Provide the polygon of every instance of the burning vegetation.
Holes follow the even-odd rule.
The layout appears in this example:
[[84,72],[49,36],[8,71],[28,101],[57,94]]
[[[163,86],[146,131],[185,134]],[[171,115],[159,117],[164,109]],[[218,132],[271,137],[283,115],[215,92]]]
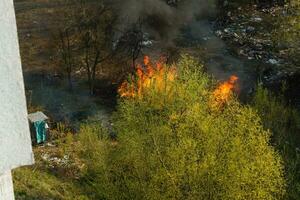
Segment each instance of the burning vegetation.
[[[124,81],[119,88],[118,92],[121,97],[130,98],[141,98],[146,95],[146,93],[152,89],[157,92],[163,93],[165,94],[170,93],[172,83],[176,77],[176,68],[173,66],[168,68],[164,63],[163,59],[161,59],[155,63],[151,62],[149,56],[145,56],[144,59],[143,64],[138,64],[136,68],[136,72],[134,76],[128,81]],[[230,100],[235,89],[237,85],[238,77],[233,75],[225,82],[220,84],[213,92],[211,96],[211,102],[210,104],[211,108],[219,110],[221,108]]]
[[164,63],[163,58],[153,64],[150,59],[149,56],[145,56],[143,64],[138,64],[136,68],[136,76],[132,77],[130,81],[124,81],[119,88],[118,91],[121,97],[133,98],[137,97],[140,98],[152,88],[153,89],[158,92],[166,92],[170,91],[171,82],[175,81],[176,75],[176,71],[175,67],[167,67]]
[[[120,145],[114,147],[113,151],[118,153],[116,162],[110,160],[106,163],[113,163],[112,170],[102,170],[109,175],[102,175],[106,177],[111,177],[115,180],[125,180],[121,184],[117,181],[116,190],[112,195],[116,199],[125,199],[129,193],[138,199],[204,199],[249,199],[278,199],[274,197],[284,194],[284,178],[279,156],[269,144],[269,132],[264,130],[259,121],[259,117],[249,106],[240,104],[233,96],[238,80],[237,76],[232,76],[225,82],[212,89],[214,82],[197,60],[184,55],[176,65],[176,74],[175,79],[164,79],[166,84],[171,85],[170,91],[152,92],[154,86],[159,88],[155,81],[159,75],[160,70],[154,68],[153,72],[147,68],[151,62],[147,56],[144,61],[145,68],[137,68],[136,82],[133,83],[134,98],[124,101],[119,105],[115,118],[114,128],[118,134],[118,141]],[[106,150],[106,148],[95,150],[101,152]],[[148,81],[153,84],[149,89]],[[139,91],[142,99],[137,98]],[[162,77],[167,77],[167,70]],[[108,184],[114,182],[108,179]],[[126,183],[129,189],[123,187]],[[132,176],[132,174],[139,174],[139,176]],[[123,169],[130,167],[129,171]],[[147,189],[142,190],[141,185]],[[234,173],[239,170],[242,173]],[[210,185],[209,191],[206,186]],[[212,109],[213,104],[217,106]],[[213,180],[216,184],[211,184]],[[149,185],[152,189],[148,190]]]
[[234,75],[232,75],[227,81],[221,84],[214,90],[213,95],[213,99],[211,104],[213,108],[218,108],[222,107],[225,103],[229,101],[232,96],[233,92],[236,87],[238,79],[238,77]]

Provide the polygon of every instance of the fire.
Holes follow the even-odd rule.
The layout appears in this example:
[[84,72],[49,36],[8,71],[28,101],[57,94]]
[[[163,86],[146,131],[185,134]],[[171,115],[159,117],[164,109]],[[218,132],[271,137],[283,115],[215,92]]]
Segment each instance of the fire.
[[229,79],[229,80],[221,84],[213,93],[213,104],[212,102],[213,107],[217,107],[217,108],[225,104],[229,100],[232,95],[232,93],[236,86],[238,79],[238,77],[234,75],[232,75]]
[[136,70],[136,80],[131,83],[127,81],[123,82],[119,88],[118,91],[121,97],[125,97],[132,98],[137,97],[141,98],[145,92],[149,89],[153,87],[156,91],[163,92],[163,91],[167,92],[171,89],[168,83],[174,81],[174,80],[176,76],[176,71],[174,67],[172,68],[168,68],[164,66],[162,61],[158,61],[153,65],[149,57],[150,56],[145,56],[143,65],[137,65]]

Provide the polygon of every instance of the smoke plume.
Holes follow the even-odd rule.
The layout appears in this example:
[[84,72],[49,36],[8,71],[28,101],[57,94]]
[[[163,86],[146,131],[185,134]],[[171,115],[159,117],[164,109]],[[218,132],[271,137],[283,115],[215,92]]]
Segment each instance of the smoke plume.
[[120,18],[119,29],[124,30],[134,24],[140,22],[144,24],[143,28],[152,35],[159,39],[170,42],[177,36],[179,32],[181,27],[195,20],[196,17],[206,14],[214,10],[213,7],[213,0],[129,0],[123,1],[119,0],[119,3],[118,1]]

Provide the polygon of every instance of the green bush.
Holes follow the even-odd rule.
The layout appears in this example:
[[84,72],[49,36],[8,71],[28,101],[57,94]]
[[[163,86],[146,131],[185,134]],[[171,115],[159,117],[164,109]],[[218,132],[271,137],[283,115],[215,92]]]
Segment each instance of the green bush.
[[271,130],[273,139],[276,145],[282,145],[287,142],[291,143],[295,146],[300,144],[300,143],[296,144],[295,142],[297,142],[296,138],[299,138],[298,132],[300,127],[300,120],[299,115],[297,111],[286,104],[283,97],[279,95],[277,97],[266,89],[259,85],[256,91],[255,95],[253,99],[253,108],[257,110],[262,120],[264,127]]
[[15,170],[13,174],[14,176],[14,184],[15,194],[16,200],[54,200],[52,199],[59,200],[88,200],[87,196],[81,194],[79,189],[71,182],[67,180],[63,180],[60,178],[50,174],[49,172],[43,171],[37,169],[25,168],[20,168],[22,169]]
[[282,156],[284,162],[287,181],[287,195],[286,199],[292,199],[297,200],[300,196],[300,139],[300,118],[299,114],[296,109],[294,109],[285,103],[283,96],[276,96],[261,86],[258,86],[256,93],[253,99],[253,108],[257,110],[262,120],[264,127],[272,132],[272,141],[274,145],[279,151]]
[[294,66],[298,66],[300,59],[300,46],[299,42],[300,34],[300,0],[290,0],[284,8],[276,18],[275,25],[276,28],[272,31],[272,38],[274,45],[278,48],[280,53],[284,56],[289,58],[290,62],[294,63]]
[[112,177],[110,177],[111,169],[110,161],[114,158],[110,155],[112,151],[112,143],[109,139],[107,130],[103,129],[100,124],[92,124],[88,123],[81,126],[80,131],[77,137],[78,142],[77,153],[81,159],[84,164],[84,169],[81,178],[80,177],[81,188],[84,192],[84,193],[88,195],[90,199],[113,199],[114,193],[116,192],[112,183]]
[[174,82],[170,82],[171,92],[165,93],[154,90],[148,93],[141,98],[133,98],[121,100],[114,118],[115,122],[115,129],[118,135],[117,144],[105,139],[99,139],[99,135],[102,131],[86,128],[82,129],[79,140],[82,145],[82,155],[86,160],[86,173],[82,178],[88,192],[93,199],[229,199],[282,199],[285,192],[285,184],[281,159],[269,142],[270,133],[264,130],[259,117],[255,111],[249,107],[240,105],[233,97],[219,110],[211,109],[211,98],[214,82],[202,71],[202,67],[185,55],[177,65],[177,78]]
[[[59,147],[63,152],[69,154],[80,164],[78,173],[74,177],[70,178],[53,174],[40,166],[36,168],[23,168],[14,172],[15,192],[18,199],[75,199],[79,200],[88,199],[204,199],[240,200],[281,199],[285,198],[286,185],[281,157],[270,144],[270,132],[264,130],[263,125],[269,129],[278,124],[273,120],[278,118],[281,109],[273,109],[277,104],[270,101],[268,93],[262,90],[255,97],[254,109],[249,106],[242,106],[233,96],[225,103],[217,107],[212,106],[214,102],[213,94],[216,82],[203,71],[203,67],[190,57],[184,55],[177,65],[177,75],[174,81],[168,81],[164,91],[151,86],[140,96],[121,99],[117,110],[113,118],[114,122],[114,130],[117,134],[117,140],[112,140],[106,130],[96,123],[88,123],[81,126],[79,134],[73,136],[69,135]],[[296,197],[299,186],[295,180],[288,177],[296,174],[298,162],[291,159],[287,176],[289,186],[296,182],[294,188],[288,187],[290,197]],[[262,123],[258,113],[271,124]],[[290,118],[292,112],[288,111],[283,115]]]

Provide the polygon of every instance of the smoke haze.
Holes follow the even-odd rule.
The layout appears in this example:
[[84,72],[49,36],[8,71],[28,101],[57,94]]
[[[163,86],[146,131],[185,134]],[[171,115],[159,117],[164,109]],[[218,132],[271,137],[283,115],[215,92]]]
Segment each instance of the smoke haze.
[[214,75],[219,80],[227,80],[230,75],[236,75],[240,77],[239,83],[241,87],[246,88],[246,92],[251,87],[253,82],[252,77],[247,75],[249,73],[245,73],[246,67],[244,61],[233,56],[228,52],[227,47],[222,40],[215,35],[213,28],[208,16],[215,14],[215,0],[132,0],[127,0],[118,3],[120,16],[119,29],[121,30],[125,30],[141,20],[143,23],[143,31],[147,32],[157,40],[161,41],[162,45],[169,46],[174,46],[173,40],[179,37],[183,27],[187,27],[190,32],[189,36],[184,36],[186,39],[198,41],[198,45],[206,51],[207,61],[205,64],[209,73]]
[[130,0],[122,1],[118,2],[120,16],[119,29],[124,30],[137,22],[142,21],[144,25],[145,30],[158,39],[170,42],[177,36],[182,26],[188,24],[196,19],[197,16],[203,15],[213,11],[213,0],[170,0]]

